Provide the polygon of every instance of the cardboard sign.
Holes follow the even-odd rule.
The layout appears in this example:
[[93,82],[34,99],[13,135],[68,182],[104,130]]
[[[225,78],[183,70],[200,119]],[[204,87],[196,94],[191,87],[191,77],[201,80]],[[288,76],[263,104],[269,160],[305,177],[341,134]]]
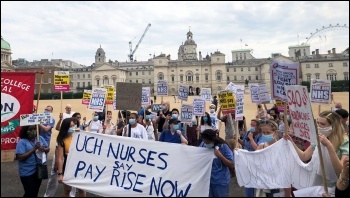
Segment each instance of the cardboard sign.
[[191,123],[192,119],[193,111],[193,105],[183,104],[182,103],[181,110],[181,122],[184,123]]
[[104,108],[104,106],[106,98],[107,90],[104,88],[94,88],[92,91],[92,93],[88,108],[90,110],[98,112],[103,112]]
[[116,87],[116,108],[122,110],[133,110],[137,111],[139,110],[141,106],[142,90],[142,84],[137,83],[133,83],[117,82]]
[[168,96],[168,82],[165,80],[159,80],[157,86],[157,96]]
[[322,104],[323,105],[327,105],[331,103],[331,81],[329,80],[325,80],[311,79],[310,92],[310,99],[312,103]]
[[315,128],[313,114],[311,109],[311,105],[307,88],[308,87],[296,85],[292,85],[290,86],[285,86],[288,102],[289,109],[292,120],[293,125],[292,129],[293,129],[291,134],[304,140],[306,140],[317,145],[316,134],[316,130]]
[[271,77],[271,91],[272,99],[276,99],[284,101],[287,101],[286,91],[285,90],[285,86],[292,85],[298,85],[299,83],[299,64],[296,62],[285,62],[277,60],[273,60],[271,63],[270,67],[271,73],[270,71]]
[[211,88],[202,88],[201,91],[201,98],[205,100],[206,101],[211,101],[212,96],[211,95]]
[[260,104],[259,93],[259,84],[255,83],[251,83],[253,84],[250,84],[251,99],[252,103]]
[[70,80],[69,71],[54,71],[54,91],[63,91],[65,92],[70,90]]
[[218,94],[219,96],[219,101],[221,108],[223,116],[224,115],[233,114],[236,108],[236,101],[235,97],[233,93],[233,91],[223,91]]
[[259,84],[259,97],[260,103],[270,103],[271,101],[270,94],[269,94],[267,89],[266,84]]
[[230,90],[234,93],[236,93],[236,89],[237,89],[236,85],[234,83],[230,82],[225,89],[226,91],[230,91]]
[[185,85],[179,85],[178,94],[178,99],[186,101],[188,100],[189,86]]
[[205,102],[204,100],[200,98],[196,98],[195,100],[194,98],[193,105],[193,115],[198,116],[204,116],[205,114]]
[[236,93],[236,105],[235,116],[235,120],[243,120],[244,110],[244,86],[237,88]]
[[151,104],[150,93],[150,87],[142,87],[142,97],[141,104],[144,105],[149,105]]
[[114,87],[110,86],[106,86],[104,87],[107,91],[106,100],[106,104],[113,104],[114,98],[114,94],[115,90],[114,92]]
[[87,90],[85,89],[83,93],[82,104],[86,105],[90,105],[89,104],[91,98],[92,92],[92,90]]
[[152,107],[152,112],[157,112],[161,110],[162,110],[162,106],[164,105],[161,104],[153,104]]
[[33,114],[21,114],[20,117],[20,126],[26,126],[40,124],[49,124],[51,121],[51,113],[35,113]]

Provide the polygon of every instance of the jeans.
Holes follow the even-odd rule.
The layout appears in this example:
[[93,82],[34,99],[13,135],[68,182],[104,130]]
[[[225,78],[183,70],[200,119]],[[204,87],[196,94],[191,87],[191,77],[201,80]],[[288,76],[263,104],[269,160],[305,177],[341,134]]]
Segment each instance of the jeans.
[[210,184],[209,195],[209,197],[228,197],[229,195],[229,185],[225,186],[220,185],[216,185]]
[[37,179],[36,172],[32,175],[28,176],[20,176],[21,182],[23,186],[25,193],[23,196],[24,197],[38,197],[38,194],[42,180],[41,179]]
[[245,188],[245,193],[246,197],[255,197],[255,192],[254,188]]

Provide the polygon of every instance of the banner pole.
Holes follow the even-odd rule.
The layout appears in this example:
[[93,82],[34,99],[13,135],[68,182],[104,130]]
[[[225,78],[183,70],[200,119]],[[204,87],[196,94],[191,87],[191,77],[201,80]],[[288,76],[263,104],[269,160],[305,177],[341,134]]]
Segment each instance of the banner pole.
[[320,114],[321,110],[321,105],[318,105],[318,114]]
[[[42,81],[44,72],[44,68],[42,68],[42,71],[40,73],[41,77],[40,75],[40,81],[38,93],[37,98],[37,103],[35,111],[36,114],[37,112],[39,107],[39,103],[41,91]],[[39,135],[40,137],[39,130],[39,126],[37,123],[36,127],[37,133],[37,141],[40,142],[40,138]]]
[[287,135],[288,133],[289,125],[288,127],[287,112],[287,102],[284,102],[284,135]]
[[[197,136],[197,141],[199,141],[200,132],[201,134],[201,128],[200,130],[201,123],[200,122],[201,116],[198,116],[197,121],[198,124],[196,125],[199,126],[199,128]],[[200,143],[201,142],[199,142],[198,143],[197,147]]]

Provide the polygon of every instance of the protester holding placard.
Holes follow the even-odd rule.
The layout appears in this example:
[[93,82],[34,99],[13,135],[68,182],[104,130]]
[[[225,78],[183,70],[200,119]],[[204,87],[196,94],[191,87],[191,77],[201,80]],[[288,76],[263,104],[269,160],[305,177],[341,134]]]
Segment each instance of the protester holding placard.
[[137,113],[131,113],[130,116],[129,123],[126,127],[125,125],[122,135],[126,137],[129,137],[141,139],[148,140],[148,137],[147,132],[144,126],[138,123],[137,122],[138,117]]
[[267,117],[267,112],[262,106],[262,104],[258,104],[257,107],[257,111],[256,118],[260,120],[265,120]]
[[197,139],[199,131],[198,133],[197,128],[198,124],[197,121],[197,117],[193,115],[192,118],[191,123],[186,126],[186,136],[188,141],[188,145],[194,146],[198,146],[199,145],[198,138]]
[[162,102],[162,109],[157,112],[157,116],[156,123],[158,126],[158,133],[161,133],[163,130],[163,126],[166,120],[166,117],[169,115],[171,115],[171,111],[169,110],[170,108],[170,103],[168,102]]
[[234,134],[236,134],[235,129],[234,130],[233,125],[235,122],[235,112],[231,113],[232,121],[234,123],[231,123],[228,115],[225,115],[221,116],[221,107],[219,107],[217,115],[217,118],[221,121],[225,123],[225,140],[233,151],[234,147],[235,149],[234,140]]
[[65,108],[66,111],[64,113],[60,113],[59,116],[59,120],[56,125],[55,129],[58,131],[60,130],[60,126],[63,119],[72,117],[72,116],[75,112],[72,111],[72,108],[70,104],[67,104]]
[[176,143],[186,144],[187,146],[188,142],[187,139],[183,136],[179,125],[180,121],[177,119],[173,118],[169,120],[169,123],[170,129],[163,130],[159,138],[159,141],[163,142]]
[[[64,187],[62,196],[64,197],[68,197],[72,188],[72,187],[67,185],[63,183],[63,178],[66,166],[67,158],[68,153],[69,155],[69,150],[73,135],[73,134],[76,130],[77,119],[75,118],[67,118],[62,121],[62,124],[59,133],[57,137],[57,143],[58,145],[56,149],[57,149],[57,168],[58,182],[63,184]],[[78,193],[80,197],[86,197],[86,191],[79,189],[78,188]]]
[[231,177],[230,176],[230,168],[234,168],[234,158],[233,153],[226,142],[222,138],[218,137],[216,132],[212,129],[208,129],[203,131],[202,136],[203,141],[200,143],[199,147],[205,147],[212,150],[214,152],[215,156],[212,163],[211,175],[210,182],[209,193],[209,197],[228,197],[229,193],[229,186]]
[[38,156],[41,156],[42,152],[49,153],[50,148],[44,138],[40,136],[40,142],[37,141],[37,136],[36,125],[32,125],[28,126],[22,126],[19,136],[21,138],[16,146],[16,158],[18,161],[19,175],[24,189],[24,193],[23,197],[38,197],[38,194],[42,180],[37,178],[37,169],[36,171],[37,164],[42,163],[42,157],[39,158]]
[[220,122],[219,124],[220,120],[217,118],[217,114],[215,108],[216,110],[216,105],[212,104],[208,107],[210,108],[210,112],[209,113],[212,125],[214,129],[215,130],[219,130],[219,126]]
[[[345,158],[349,156],[349,139],[346,135],[343,127],[340,122],[340,116],[336,113],[332,111],[325,111],[320,113],[318,119],[317,117],[317,122],[319,134],[318,138],[321,143],[327,148],[333,168],[337,176],[339,176],[342,170],[342,164]],[[289,135],[283,136],[288,140],[292,142],[300,158],[303,162],[310,160],[314,151],[316,145],[312,144],[304,151],[300,150],[293,141]],[[304,196],[312,196],[314,195],[319,196],[323,193],[318,191],[314,189],[312,194],[303,194],[310,189],[306,188],[294,192],[295,195]],[[331,187],[335,187],[335,182],[329,181],[327,179],[327,185],[331,191]],[[328,191],[332,194],[335,192]]]
[[111,135],[116,135],[116,127],[114,123],[112,121],[112,111],[107,111],[107,117],[103,124],[102,125],[99,129],[99,133]]
[[[50,144],[51,137],[52,131],[52,130],[55,126],[55,119],[52,117],[51,116],[50,122],[45,124],[39,124],[40,130],[40,136],[44,138],[48,144],[49,146]],[[50,105],[49,105],[45,108],[44,113],[51,113],[51,115],[53,111],[53,107]]]
[[163,126],[163,130],[170,129],[169,120],[172,119],[178,119],[179,123],[179,125],[180,129],[179,129],[182,133],[182,134],[186,139],[185,128],[185,124],[181,122],[180,118],[180,114],[178,109],[177,108],[174,108],[171,110],[171,114],[168,114],[166,117],[166,121],[165,121]]
[[89,129],[87,130],[94,133],[98,133],[100,128],[102,128],[102,123],[99,119],[99,117],[98,112],[94,112],[93,115],[93,119],[88,122],[86,126]]

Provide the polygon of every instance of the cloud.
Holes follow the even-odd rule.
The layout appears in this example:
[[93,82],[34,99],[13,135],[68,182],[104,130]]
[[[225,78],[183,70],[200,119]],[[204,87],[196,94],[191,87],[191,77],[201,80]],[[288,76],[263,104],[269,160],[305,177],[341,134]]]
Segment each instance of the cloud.
[[[172,59],[177,59],[178,48],[186,39],[186,34],[190,28],[197,46],[197,52],[201,51],[203,55],[218,50],[226,55],[226,62],[232,59],[231,50],[243,48],[253,49],[255,58],[267,58],[273,53],[281,53],[288,56],[288,46],[306,42],[306,38],[317,29],[321,30],[323,26],[349,24],[349,2],[225,2],[113,2],[100,2],[96,1],[70,2],[7,2],[1,1],[1,36],[11,44],[13,59],[25,58],[29,61],[50,58],[59,58],[73,60],[80,64],[89,65],[93,63],[97,48],[101,45],[106,53],[107,59],[116,60],[123,62],[127,60],[130,52],[129,43],[132,39],[132,50],[134,50],[149,22],[151,25],[134,55],[139,60],[147,60],[151,56],[162,53],[171,55]],[[318,48],[324,53],[334,47],[341,51],[348,47],[349,39],[349,28],[330,28],[320,32],[307,42],[311,44],[311,50]],[[328,38],[321,41],[317,39],[319,36]]]

